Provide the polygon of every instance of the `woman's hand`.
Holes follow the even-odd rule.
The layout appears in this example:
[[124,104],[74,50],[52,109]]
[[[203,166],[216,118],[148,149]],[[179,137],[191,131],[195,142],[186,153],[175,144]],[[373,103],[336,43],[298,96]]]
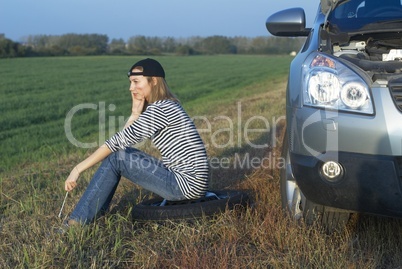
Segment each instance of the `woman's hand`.
[[68,192],[72,191],[77,185],[77,181],[80,174],[77,168],[78,167],[73,167],[75,168],[71,171],[69,176],[68,177],[65,182],[65,190]]
[[145,100],[145,99],[144,95],[135,91],[133,91],[131,92],[132,100],[132,115],[140,115],[142,112],[144,106]]
[[135,91],[131,91],[132,101],[132,112],[124,127],[124,129],[131,125],[133,122],[137,120],[139,116],[142,112],[145,103],[145,99],[143,95]]

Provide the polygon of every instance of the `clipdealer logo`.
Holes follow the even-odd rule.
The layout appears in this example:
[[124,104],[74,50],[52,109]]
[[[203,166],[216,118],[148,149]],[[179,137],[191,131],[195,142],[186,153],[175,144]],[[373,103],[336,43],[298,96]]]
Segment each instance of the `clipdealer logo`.
[[[277,133],[279,130],[278,126],[282,124],[286,116],[272,117],[271,121],[261,115],[244,116],[242,102],[237,102],[236,110],[236,115],[234,119],[225,115],[220,115],[210,118],[203,116],[196,116],[192,117],[192,121],[197,122],[201,127],[197,129],[201,136],[205,137],[205,147],[219,149],[249,148],[258,150],[272,148],[276,148],[278,141]],[[105,140],[124,128],[127,119],[123,116],[106,116],[108,112],[113,112],[117,107],[113,104],[106,105],[106,102],[99,102],[98,104],[90,103],[85,103],[74,106],[66,115],[64,126],[66,136],[70,143],[77,147],[84,148],[94,148],[103,144]],[[254,156],[251,152],[241,153],[236,152],[230,157],[211,157],[209,161],[211,168],[225,168],[241,169],[263,167],[279,168],[283,166],[283,162],[280,157],[276,156],[271,152],[266,156],[262,157]],[[74,118],[78,113],[89,112],[85,110],[92,110],[98,114],[98,141],[84,142],[75,137],[73,133],[73,126]],[[268,138],[261,141],[254,140],[259,136],[264,136]]]

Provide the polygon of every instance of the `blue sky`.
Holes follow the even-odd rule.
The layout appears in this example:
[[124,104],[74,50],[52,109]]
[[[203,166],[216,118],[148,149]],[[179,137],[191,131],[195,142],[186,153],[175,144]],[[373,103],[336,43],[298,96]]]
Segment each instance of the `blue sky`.
[[50,35],[60,35],[68,33],[84,34],[88,33],[105,34],[110,38],[122,38],[126,40],[130,37],[137,35],[169,37],[181,37],[221,35],[230,37],[237,36],[255,37],[268,35],[265,26],[265,19],[274,12],[291,7],[301,7],[305,9],[307,20],[307,27],[312,25],[319,0],[202,0],[198,1],[188,0],[70,0],[0,0],[0,32],[15,41],[20,41],[24,36],[41,34]]

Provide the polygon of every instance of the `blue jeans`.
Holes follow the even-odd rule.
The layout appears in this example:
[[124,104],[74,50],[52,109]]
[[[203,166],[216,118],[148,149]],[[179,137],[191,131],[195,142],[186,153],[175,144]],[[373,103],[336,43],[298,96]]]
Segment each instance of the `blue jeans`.
[[168,200],[182,200],[186,199],[179,187],[174,174],[165,167],[161,161],[139,150],[132,148],[112,153],[102,163],[94,175],[83,195],[69,218],[84,224],[91,222],[99,213],[107,210],[120,180],[121,175],[133,182],[148,190],[153,192]]

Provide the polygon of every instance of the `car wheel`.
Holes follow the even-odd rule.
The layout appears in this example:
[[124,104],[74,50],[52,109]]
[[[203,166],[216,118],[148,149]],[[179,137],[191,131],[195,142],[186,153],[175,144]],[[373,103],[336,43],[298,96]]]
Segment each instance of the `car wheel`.
[[287,133],[285,133],[282,146],[282,157],[285,161],[285,165],[280,172],[280,187],[282,208],[289,214],[291,218],[297,221],[302,220],[308,225],[311,225],[317,221],[327,233],[331,233],[336,230],[342,229],[348,221],[351,214],[342,210],[330,207],[319,205],[306,198],[300,189],[292,172],[292,167],[290,159],[289,146]]
[[182,220],[198,218],[205,216],[211,216],[223,212],[227,209],[243,208],[247,206],[250,202],[249,196],[245,192],[234,190],[223,190],[219,191],[207,192],[207,196],[194,200],[172,201],[165,200],[162,198],[157,198],[148,200],[138,204],[133,207],[132,215],[134,220],[144,221],[149,220],[157,221],[166,220]]

